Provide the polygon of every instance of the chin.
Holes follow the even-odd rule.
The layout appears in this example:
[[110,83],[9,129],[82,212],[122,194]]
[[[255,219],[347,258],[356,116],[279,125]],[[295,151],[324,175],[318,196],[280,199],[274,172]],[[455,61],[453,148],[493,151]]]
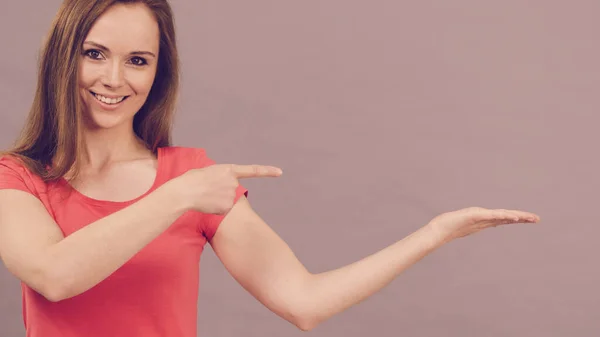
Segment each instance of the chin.
[[126,118],[123,116],[108,116],[96,115],[92,114],[90,121],[91,127],[95,129],[105,129],[103,130],[111,129],[115,129],[120,128],[126,125],[131,127],[133,124],[133,118]]
[[87,113],[86,119],[88,128],[97,130],[100,129],[105,130],[112,129],[116,129],[124,127],[132,127],[133,123],[134,114],[116,111],[107,112],[105,111],[87,108]]

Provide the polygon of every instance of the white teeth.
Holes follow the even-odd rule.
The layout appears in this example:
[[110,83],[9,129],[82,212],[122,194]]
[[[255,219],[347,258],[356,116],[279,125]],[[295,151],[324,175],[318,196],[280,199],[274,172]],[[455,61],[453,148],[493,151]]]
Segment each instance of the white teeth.
[[100,101],[107,104],[115,104],[119,103],[125,99],[125,96],[117,98],[109,98],[96,94],[93,95]]

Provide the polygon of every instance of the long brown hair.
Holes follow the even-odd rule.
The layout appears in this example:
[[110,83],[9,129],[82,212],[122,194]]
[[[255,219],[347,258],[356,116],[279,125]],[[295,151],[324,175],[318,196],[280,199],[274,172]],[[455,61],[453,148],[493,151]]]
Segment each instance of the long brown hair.
[[158,147],[170,146],[171,142],[171,128],[177,98],[179,81],[179,64],[172,9],[166,0],[64,0],[57,14],[41,51],[36,93],[26,123],[13,149],[4,153],[21,159],[26,167],[46,181],[63,177],[68,173],[71,178],[76,177],[79,170],[78,163],[82,150],[82,135],[83,105],[78,90],[78,63],[82,54],[83,42],[96,20],[111,6],[118,3],[143,3],[153,12],[160,28],[160,44],[157,71],[153,85],[147,100],[134,118],[134,131],[152,152],[156,153]]

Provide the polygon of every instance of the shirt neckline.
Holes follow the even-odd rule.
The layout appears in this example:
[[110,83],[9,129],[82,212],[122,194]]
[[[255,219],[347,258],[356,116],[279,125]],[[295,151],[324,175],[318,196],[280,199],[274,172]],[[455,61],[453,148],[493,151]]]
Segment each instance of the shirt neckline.
[[159,147],[157,150],[157,166],[155,178],[150,188],[145,192],[141,195],[133,199],[125,201],[117,201],[98,199],[90,197],[80,192],[75,188],[63,177],[60,178],[61,183],[67,188],[68,188],[73,195],[78,198],[89,204],[92,204],[100,206],[120,206],[129,205],[134,203],[142,199],[155,190],[159,185],[161,181],[162,175],[162,168],[164,164],[163,153],[163,149]]

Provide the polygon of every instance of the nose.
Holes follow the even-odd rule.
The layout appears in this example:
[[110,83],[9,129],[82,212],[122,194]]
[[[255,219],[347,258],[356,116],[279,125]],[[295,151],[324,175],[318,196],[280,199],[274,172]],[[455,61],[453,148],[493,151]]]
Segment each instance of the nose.
[[124,78],[124,71],[121,63],[116,60],[108,63],[106,67],[104,75],[102,77],[102,84],[109,88],[118,88],[123,86],[125,81]]

